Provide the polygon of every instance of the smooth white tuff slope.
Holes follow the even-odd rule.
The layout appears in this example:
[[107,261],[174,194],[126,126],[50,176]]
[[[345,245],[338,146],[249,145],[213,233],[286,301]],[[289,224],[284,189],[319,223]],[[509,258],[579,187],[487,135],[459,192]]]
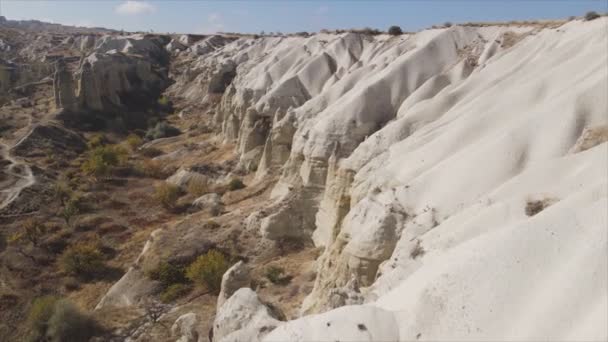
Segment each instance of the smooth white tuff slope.
[[[608,340],[608,273],[608,189],[608,18],[588,22],[572,21],[558,28],[512,27],[452,27],[396,37],[351,34],[280,38],[239,39],[199,56],[170,89],[199,108],[207,108],[225,141],[235,143],[243,165],[260,177],[280,171],[281,177],[273,192],[274,203],[248,220],[248,229],[257,229],[268,239],[291,237],[310,239],[325,250],[319,259],[315,287],[303,304],[303,314],[316,314],[282,324],[264,338],[269,341],[502,340]],[[227,314],[224,341],[263,337],[255,327],[232,326]]]
[[[608,239],[608,146],[606,132],[608,121],[608,76],[606,31],[608,23],[605,18],[594,22],[573,22],[552,30],[543,30],[485,61],[464,81],[447,86],[426,100],[412,101],[414,94],[401,104],[396,118],[364,141],[328,177],[328,190],[343,180],[340,175],[354,173],[348,192],[351,204],[335,239],[324,233],[328,245],[320,267],[316,286],[304,307],[321,309],[331,297],[330,289],[339,287],[354,274],[372,285],[362,290],[369,304],[340,308],[324,314],[307,316],[279,327],[266,337],[267,341],[298,340],[414,340],[520,340],[608,340]],[[537,202],[546,208],[533,216],[526,215],[526,204]],[[581,141],[590,131],[601,132],[581,151]],[[378,273],[369,277],[370,259],[381,262]],[[322,224],[328,220],[318,220],[316,230],[330,229]],[[383,336],[397,328],[397,335]]]

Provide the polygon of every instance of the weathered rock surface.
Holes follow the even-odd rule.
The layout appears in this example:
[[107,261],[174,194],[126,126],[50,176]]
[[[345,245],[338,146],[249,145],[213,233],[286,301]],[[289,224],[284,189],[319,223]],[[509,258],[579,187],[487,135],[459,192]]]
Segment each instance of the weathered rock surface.
[[85,59],[79,72],[78,83],[78,96],[80,108],[89,110],[118,112],[130,109],[139,109],[148,107],[155,104],[161,93],[169,84],[166,73],[156,65],[151,63],[150,59],[133,56],[117,52],[101,53],[97,50]]
[[56,62],[53,81],[55,105],[57,107],[69,111],[77,110],[78,103],[75,96],[72,75],[67,69],[64,60],[61,59]]
[[173,335],[179,337],[175,342],[197,342],[199,339],[199,334],[197,330],[197,324],[199,323],[197,315],[194,313],[187,313],[179,317],[172,326],[171,329]]
[[[604,45],[606,18],[588,22],[572,21],[558,28],[512,27],[451,27],[395,37],[352,34],[240,39],[198,57],[187,76],[178,77],[170,91],[195,105],[212,105],[216,129],[227,143],[234,143],[241,158],[250,166],[259,155],[258,176],[281,172],[281,178],[272,192],[273,203],[246,222],[249,229],[259,229],[264,237],[279,240],[286,237],[308,239],[325,249],[318,262],[316,285],[303,306],[303,313],[316,313],[363,301],[368,305],[347,307],[287,323],[268,336],[268,340],[329,340],[340,335],[355,340],[441,340],[449,337],[462,340],[543,339],[606,339],[608,332],[600,323],[608,319],[608,307],[597,299],[606,297],[606,259],[599,257],[608,243],[602,231],[608,221],[606,214],[607,155],[605,133],[608,84]],[[234,64],[235,75],[217,99],[208,90],[217,69]],[[526,200],[542,193],[560,200],[533,217],[525,215]],[[246,335],[242,326],[227,324],[222,331],[222,337],[235,330]],[[326,325],[326,316],[344,320],[335,331]],[[569,288],[582,289],[567,297],[557,295]],[[560,285],[529,287],[530,280],[537,284],[547,282]],[[520,38],[507,44],[514,34]],[[247,337],[260,338],[251,331]]]
[[241,341],[245,340],[253,342],[259,341],[267,334],[275,328],[280,322],[270,309],[260,301],[256,293],[248,288],[241,288],[232,295],[218,310],[213,327],[213,340],[218,342]]
[[221,308],[225,301],[229,298],[238,290],[245,287],[250,287],[251,282],[250,269],[243,261],[239,261],[226,271],[222,277],[221,288],[220,293],[218,297],[217,308]]

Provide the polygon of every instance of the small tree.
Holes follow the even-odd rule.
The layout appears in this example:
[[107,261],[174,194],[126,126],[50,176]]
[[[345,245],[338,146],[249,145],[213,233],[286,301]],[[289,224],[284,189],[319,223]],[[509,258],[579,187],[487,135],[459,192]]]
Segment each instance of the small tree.
[[79,214],[80,210],[78,202],[76,199],[72,198],[65,203],[59,214],[63,218],[65,222],[68,227],[71,227],[72,218],[77,215]]
[[63,271],[69,274],[86,278],[90,278],[98,275],[106,269],[105,264],[103,260],[103,256],[97,244],[93,243],[78,243],[67,248],[59,258],[59,265]]
[[30,243],[35,247],[37,247],[40,241],[48,231],[47,227],[41,222],[37,220],[31,219],[27,219],[22,225],[19,231],[14,234],[10,237],[11,242],[20,242],[22,241]]
[[45,296],[34,299],[29,309],[27,323],[31,341],[38,341],[44,339],[48,327],[48,323],[53,313],[55,305],[59,299],[54,296]]
[[389,27],[388,32],[391,35],[395,36],[403,34],[403,32],[401,28],[398,26],[394,25]]
[[67,300],[60,300],[55,303],[53,313],[48,322],[47,335],[51,342],[61,342],[65,341],[76,342],[85,342],[89,341],[91,337],[95,335],[98,329],[96,322],[90,317],[81,312],[77,307]]
[[600,17],[600,15],[596,12],[594,11],[590,11],[585,14],[585,20],[588,21],[594,20]]

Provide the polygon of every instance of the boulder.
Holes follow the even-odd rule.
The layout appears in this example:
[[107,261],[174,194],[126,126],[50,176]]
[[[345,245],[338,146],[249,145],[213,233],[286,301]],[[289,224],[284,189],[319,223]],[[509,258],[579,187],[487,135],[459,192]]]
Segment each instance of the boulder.
[[[207,178],[205,175],[195,172],[184,169],[180,169],[167,179],[166,182],[183,188],[187,187],[190,182],[194,180],[198,180],[206,182]],[[210,199],[211,197],[205,198]]]
[[191,312],[180,316],[171,327],[171,331],[173,336],[179,337],[175,342],[198,342],[199,334],[196,328],[199,322],[196,314]]
[[241,288],[249,287],[251,282],[250,271],[249,267],[242,261],[239,261],[224,273],[221,283],[221,288],[220,293],[218,297],[217,305],[218,311],[226,300],[232,296],[235,292]]
[[279,325],[280,321],[276,318],[280,316],[260,300],[255,292],[249,288],[241,288],[232,295],[218,310],[213,325],[213,341],[227,342],[230,341],[248,341],[255,342],[260,341],[267,334]]
[[215,210],[222,207],[221,198],[220,194],[214,193],[210,193],[202,196],[198,198],[194,201],[192,205],[197,208],[204,209]]

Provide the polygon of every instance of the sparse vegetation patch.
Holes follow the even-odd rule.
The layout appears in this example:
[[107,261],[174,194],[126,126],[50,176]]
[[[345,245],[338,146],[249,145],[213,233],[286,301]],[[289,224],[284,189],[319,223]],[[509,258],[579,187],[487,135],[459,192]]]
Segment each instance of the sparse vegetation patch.
[[210,250],[205,254],[200,256],[191,264],[190,264],[186,270],[186,277],[194,283],[198,285],[203,285],[210,291],[216,294],[220,292],[221,280],[223,275],[229,267],[229,264],[224,255],[220,252],[216,250]]

